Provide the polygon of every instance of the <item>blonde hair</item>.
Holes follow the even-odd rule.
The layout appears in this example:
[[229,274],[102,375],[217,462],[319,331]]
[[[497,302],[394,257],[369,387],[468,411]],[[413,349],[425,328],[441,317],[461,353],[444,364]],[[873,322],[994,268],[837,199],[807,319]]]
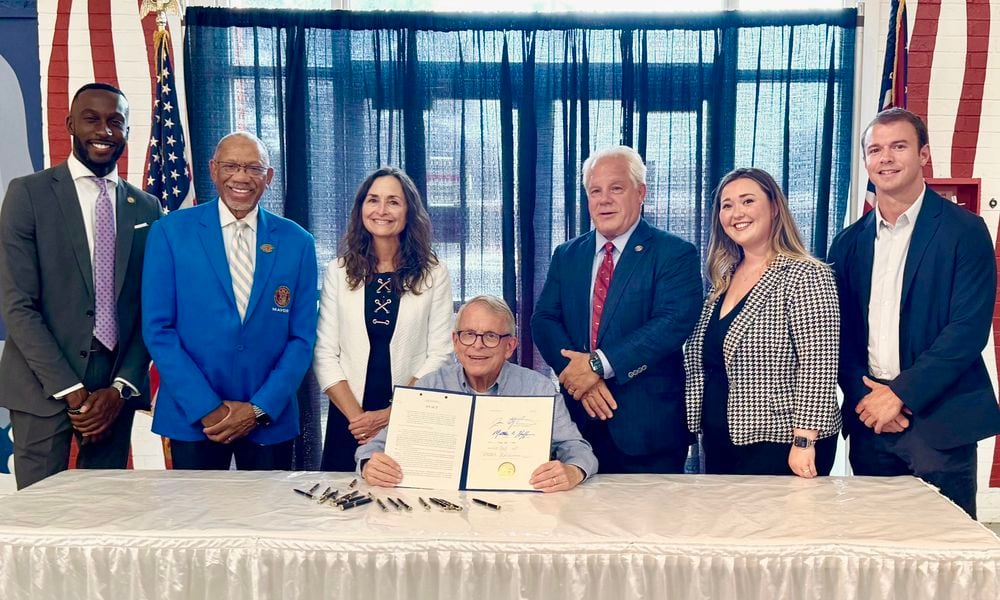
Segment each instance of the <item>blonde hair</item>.
[[819,263],[805,247],[790,211],[786,197],[772,176],[765,171],[755,168],[738,168],[725,175],[716,188],[711,216],[710,237],[706,267],[706,275],[713,287],[709,299],[713,301],[725,293],[730,285],[733,273],[743,258],[743,250],[724,230],[719,219],[722,191],[728,184],[740,179],[748,179],[758,184],[765,193],[771,205],[776,206],[777,210],[772,222],[769,244],[772,253],[789,258]]

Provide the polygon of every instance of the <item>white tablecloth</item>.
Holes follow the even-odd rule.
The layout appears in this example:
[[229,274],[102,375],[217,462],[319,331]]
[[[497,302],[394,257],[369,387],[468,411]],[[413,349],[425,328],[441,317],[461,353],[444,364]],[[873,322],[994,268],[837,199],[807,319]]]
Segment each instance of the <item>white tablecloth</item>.
[[[617,600],[629,598],[830,599],[878,598],[964,600],[1000,598],[1000,539],[916,479],[826,478],[809,481],[790,477],[600,476],[565,494],[392,491],[413,506],[413,513],[381,512],[374,504],[344,512],[321,506],[291,491],[317,482],[344,490],[351,474],[146,471],[70,471],[0,500],[0,598],[208,599],[369,598],[373,600],[440,598],[551,598]],[[437,495],[467,506],[461,514],[422,510],[416,497]],[[500,513],[470,503],[472,495],[503,504]]]

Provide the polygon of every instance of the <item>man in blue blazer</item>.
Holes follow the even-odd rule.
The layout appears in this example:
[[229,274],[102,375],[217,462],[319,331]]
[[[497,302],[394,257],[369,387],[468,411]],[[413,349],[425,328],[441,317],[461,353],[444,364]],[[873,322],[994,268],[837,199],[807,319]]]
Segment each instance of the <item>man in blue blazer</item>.
[[593,447],[604,473],[682,473],[691,437],[685,425],[683,345],[699,315],[703,294],[698,255],[693,245],[653,227],[640,217],[646,192],[645,167],[640,156],[631,148],[619,146],[595,152],[583,165],[583,180],[595,229],[556,248],[531,323],[535,343],[545,360],[558,373],[563,392],[578,401],[567,402],[571,415]]
[[300,429],[296,391],[311,361],[317,322],[317,270],[313,237],[299,226],[257,206],[274,175],[263,142],[248,133],[238,132],[221,139],[209,166],[220,200],[170,214],[151,228],[146,255],[142,300],[143,334],[162,381],[154,410],[153,431],[171,439],[173,465],[180,469],[228,469],[234,455],[239,470],[291,469],[293,441]]
[[850,460],[855,475],[915,475],[933,484],[974,518],[976,510],[976,441],[1000,432],[1000,411],[982,356],[990,329],[996,294],[996,268],[992,241],[982,218],[944,199],[925,185],[922,168],[930,158],[926,125],[914,113],[894,108],[877,115],[864,133],[862,147],[869,177],[876,187],[876,207],[834,239],[829,255],[836,274],[841,298],[841,349],[839,379],[844,394],[843,417],[845,435],[850,435]]

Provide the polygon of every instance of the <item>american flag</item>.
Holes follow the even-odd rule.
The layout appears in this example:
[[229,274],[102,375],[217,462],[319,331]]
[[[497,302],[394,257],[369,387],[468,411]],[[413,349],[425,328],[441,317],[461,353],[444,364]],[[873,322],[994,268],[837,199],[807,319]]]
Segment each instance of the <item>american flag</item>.
[[155,32],[154,45],[156,87],[153,102],[151,129],[147,159],[146,191],[159,199],[162,206],[167,212],[194,203],[189,166],[186,160],[184,134],[178,108],[177,95],[170,53],[170,35],[168,30]]
[[[893,107],[906,108],[906,83],[908,48],[908,24],[905,0],[892,0],[889,17],[885,57],[879,98],[878,111],[882,111]],[[875,189],[873,184],[869,179],[864,207],[865,214],[874,208],[875,196]]]

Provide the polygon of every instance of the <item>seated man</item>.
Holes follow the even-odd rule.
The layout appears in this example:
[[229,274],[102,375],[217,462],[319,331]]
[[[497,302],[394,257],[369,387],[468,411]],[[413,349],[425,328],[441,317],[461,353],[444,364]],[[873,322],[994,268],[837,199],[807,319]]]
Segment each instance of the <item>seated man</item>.
[[[521,396],[557,395],[554,384],[538,372],[507,362],[517,346],[514,317],[510,309],[502,299],[491,296],[479,296],[472,299],[459,309],[452,339],[457,360],[421,378],[416,385],[420,387],[474,394]],[[540,465],[532,474],[530,482],[539,491],[550,492],[569,490],[597,471],[598,463],[590,445],[581,435],[571,419],[561,396],[556,396],[554,405],[552,449],[557,458]],[[383,429],[370,441],[359,448],[356,455],[362,475],[371,486],[393,487],[402,482],[403,473],[398,464],[384,452],[387,429]]]

